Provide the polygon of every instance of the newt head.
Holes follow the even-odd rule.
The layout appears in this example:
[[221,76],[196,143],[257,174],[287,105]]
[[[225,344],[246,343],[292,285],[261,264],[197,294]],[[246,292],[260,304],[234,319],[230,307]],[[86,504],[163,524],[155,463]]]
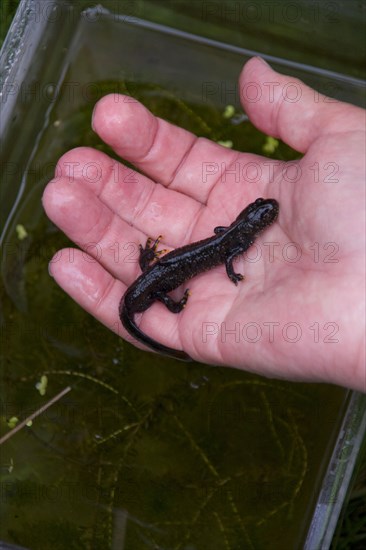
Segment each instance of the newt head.
[[274,199],[267,199],[259,198],[250,204],[239,214],[234,223],[242,221],[249,231],[257,232],[265,228],[274,222],[277,218],[279,210],[279,203]]

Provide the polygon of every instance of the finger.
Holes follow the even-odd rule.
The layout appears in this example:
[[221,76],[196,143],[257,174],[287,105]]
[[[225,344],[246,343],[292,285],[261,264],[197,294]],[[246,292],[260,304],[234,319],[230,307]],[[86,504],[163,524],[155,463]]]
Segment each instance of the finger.
[[[147,177],[92,148],[80,147],[68,152],[60,158],[56,168],[56,178],[47,192],[45,206],[51,208],[50,215],[57,225],[66,232],[71,222],[59,213],[60,207],[71,209],[70,216],[75,212],[82,217],[88,221],[87,207],[92,212],[96,207],[94,197],[104,204],[111,211],[127,223],[139,230],[133,233],[133,237],[139,242],[146,240],[146,236],[157,237],[160,233],[164,237],[163,242],[171,247],[175,247],[187,241],[202,206],[199,202],[176,191],[171,190],[153,182]],[[83,235],[77,224],[72,223],[77,233],[72,239],[82,240]],[[84,196],[74,189],[79,186],[90,192]],[[126,228],[123,223],[119,229],[125,234]],[[61,196],[56,195],[52,198],[53,193],[58,193],[59,188]],[[67,202],[72,200],[74,204],[67,206]],[[76,204],[79,199],[82,204]],[[127,232],[131,238],[131,231]],[[73,197],[74,192],[78,194]]]
[[[123,327],[119,318],[119,304],[127,287],[105,270],[101,265],[89,258],[79,250],[71,249],[63,249],[57,253],[49,265],[50,274],[64,291],[77,303],[89,313],[111,330],[129,341],[134,340]],[[180,316],[170,314],[162,304],[155,304],[149,309],[153,309],[152,315],[137,315],[137,321],[143,331],[147,332],[153,338],[168,346],[172,346],[176,349],[182,349],[178,334],[178,327]],[[138,347],[146,349],[145,347],[134,341]]]
[[117,333],[119,332],[118,304],[126,288],[124,284],[117,280],[99,264],[86,257],[80,250],[70,249],[63,249],[56,254],[49,264],[49,270],[50,274],[64,291],[68,294],[83,308],[110,329]]
[[43,204],[48,217],[73,241],[88,254],[84,255],[86,264],[99,262],[115,277],[121,279],[128,285],[135,279],[140,272],[138,261],[139,252],[138,243],[147,239],[138,231],[125,222],[98,199],[90,189],[79,185],[71,185],[63,179],[58,179],[57,181],[49,183],[44,191]]
[[215,171],[214,177],[205,177],[212,166],[216,167],[218,158],[226,165],[230,165],[237,156],[236,152],[203,138],[198,138],[189,132],[185,130],[156,117],[139,102],[129,97],[115,94],[106,96],[99,101],[94,109],[92,125],[99,136],[115,150],[118,155],[132,163],[155,181],[163,184],[171,189],[182,192],[205,204],[210,193],[220,176],[219,171]]
[[278,137],[295,149],[301,152],[306,152],[313,141],[322,135],[341,131],[364,129],[365,123],[365,112],[360,108],[328,98],[310,88],[298,79],[275,72],[266,62],[259,58],[253,58],[245,64],[240,77],[240,87],[243,106],[254,125],[262,131],[272,136]]
[[[162,235],[161,244],[163,248],[174,248],[210,235],[217,224],[226,225],[232,222],[243,208],[259,196],[273,195],[273,191],[267,187],[274,179],[273,166],[256,155],[249,154],[239,155],[234,163],[226,167],[212,193],[207,208],[191,198],[154,183],[148,178],[92,148],[80,147],[63,154],[57,165],[55,178],[46,187],[43,199],[45,209],[51,220],[82,248],[95,257],[117,277],[126,277],[124,273],[116,263],[115,257],[130,258],[137,264],[137,244],[145,244],[147,237]],[[129,281],[132,273],[138,275],[130,266],[125,266]],[[112,223],[111,213],[117,217]],[[94,249],[90,243],[96,243]]]

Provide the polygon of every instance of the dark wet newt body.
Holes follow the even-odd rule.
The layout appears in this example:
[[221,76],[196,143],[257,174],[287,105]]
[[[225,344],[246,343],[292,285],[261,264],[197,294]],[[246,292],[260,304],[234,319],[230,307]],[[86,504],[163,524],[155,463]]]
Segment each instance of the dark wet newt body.
[[174,300],[167,294],[186,281],[201,273],[221,264],[225,264],[228,277],[235,284],[242,280],[243,276],[234,272],[233,262],[236,257],[246,251],[253,243],[257,235],[276,220],[278,214],[279,206],[276,200],[260,198],[246,207],[229,227],[218,226],[214,230],[214,235],[205,239],[184,246],[171,251],[160,257],[156,249],[159,242],[159,237],[154,243],[149,238],[144,249],[140,244],[140,253],[139,264],[143,272],[126,291],[120,303],[119,312],[122,323],[125,328],[135,339],[160,353],[189,362],[190,358],[185,352],[168,347],[156,341],[140,330],[134,320],[134,315],[147,310],[156,301],[160,301],[173,313],[179,313],[185,307],[189,294],[187,289],[179,302]]

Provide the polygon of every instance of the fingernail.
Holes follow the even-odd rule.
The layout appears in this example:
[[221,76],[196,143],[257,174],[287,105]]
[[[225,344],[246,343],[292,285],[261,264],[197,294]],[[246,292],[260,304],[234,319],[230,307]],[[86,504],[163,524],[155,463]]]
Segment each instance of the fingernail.
[[95,128],[94,127],[94,117],[98,103],[98,101],[94,106],[91,118],[91,126],[93,131],[96,132]]
[[259,56],[257,56],[257,59],[263,64],[270,68],[270,66],[265,59]]

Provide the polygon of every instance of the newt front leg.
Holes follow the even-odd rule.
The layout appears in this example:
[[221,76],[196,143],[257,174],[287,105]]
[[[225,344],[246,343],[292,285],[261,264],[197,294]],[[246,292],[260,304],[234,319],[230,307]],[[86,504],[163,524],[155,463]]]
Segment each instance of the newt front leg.
[[242,248],[234,248],[228,256],[226,257],[225,264],[227,274],[231,281],[232,281],[236,286],[240,280],[241,282],[244,278],[243,274],[237,273],[235,272],[233,266],[233,262],[235,258],[236,257],[242,253]]
[[149,236],[144,247],[140,244],[139,247],[140,250],[139,263],[141,270],[144,271],[151,266],[154,261],[158,260],[161,255],[168,251],[165,249],[158,251],[157,248],[159,243],[162,238],[160,234],[154,242]]

